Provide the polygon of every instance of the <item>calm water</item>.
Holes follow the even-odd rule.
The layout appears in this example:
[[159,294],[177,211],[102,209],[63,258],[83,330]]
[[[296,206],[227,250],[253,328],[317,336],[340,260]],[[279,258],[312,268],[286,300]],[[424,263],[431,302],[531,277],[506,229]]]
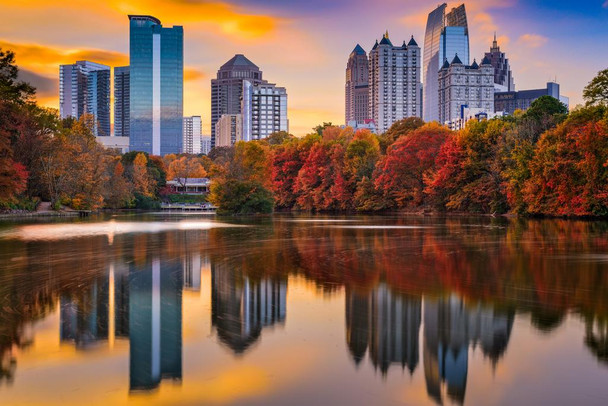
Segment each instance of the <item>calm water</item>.
[[279,217],[259,219],[216,219],[212,217],[147,215],[94,218],[85,221],[0,224],[0,404],[117,404],[121,403],[200,404],[365,404],[565,404],[608,405],[608,223],[599,222],[373,217]]

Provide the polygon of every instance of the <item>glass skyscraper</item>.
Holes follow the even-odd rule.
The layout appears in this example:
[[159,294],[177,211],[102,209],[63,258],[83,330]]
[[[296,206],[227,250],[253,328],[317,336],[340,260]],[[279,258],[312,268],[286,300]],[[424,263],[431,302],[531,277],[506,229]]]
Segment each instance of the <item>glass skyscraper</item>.
[[129,137],[130,133],[129,126],[130,128],[130,89],[129,91],[130,83],[129,65],[124,67],[118,67],[114,68],[114,132],[115,136],[120,136]]
[[61,118],[73,117],[79,119],[84,113],[94,115],[96,124],[92,130],[95,136],[110,136],[110,67],[108,66],[88,61],[78,61],[74,64],[60,66],[60,114]]
[[163,155],[181,152],[182,146],[183,103],[183,29],[180,25],[164,29],[159,20],[150,16],[130,15],[130,151],[141,151],[156,155]]
[[450,62],[457,53],[464,65],[469,65],[469,38],[466,12],[464,4],[454,8],[446,15],[447,4],[444,3],[431,12],[428,17],[425,36],[425,43],[423,65],[423,117],[426,122],[437,121],[439,117],[439,99],[438,72],[446,59]]

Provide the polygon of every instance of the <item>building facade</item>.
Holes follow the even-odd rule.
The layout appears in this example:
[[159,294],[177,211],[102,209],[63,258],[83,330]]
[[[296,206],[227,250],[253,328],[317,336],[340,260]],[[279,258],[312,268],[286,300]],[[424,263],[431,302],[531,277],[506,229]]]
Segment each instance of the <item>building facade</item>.
[[423,117],[426,122],[439,120],[438,79],[438,73],[445,60],[451,61],[457,53],[462,62],[468,65],[469,61],[469,37],[466,10],[464,4],[454,8],[446,14],[447,4],[444,3],[431,12],[428,16],[425,34],[423,68]]
[[257,85],[262,83],[262,71],[242,54],[238,54],[220,67],[217,73],[217,77],[211,80],[211,141],[212,147],[216,147],[216,124],[220,120],[221,116],[226,114],[230,115],[241,114],[241,101],[243,89],[243,83],[246,79],[253,85]]
[[367,53],[358,43],[349,56],[346,71],[345,96],[345,124],[354,121],[358,124],[363,124],[369,117],[369,96],[368,92],[369,84],[369,67]]
[[207,135],[205,135],[201,137],[201,153],[206,155],[209,154],[209,153],[211,149],[211,136]]
[[501,111],[507,114],[513,114],[517,110],[527,110],[535,100],[543,96],[550,96],[559,100],[567,107],[569,107],[569,98],[560,95],[560,84],[553,82],[548,82],[546,89],[538,89],[504,92],[496,92],[494,96],[495,111]]
[[275,132],[282,131],[288,132],[287,105],[287,93],[285,87],[278,87],[274,84],[264,82],[256,85],[246,79],[243,83],[242,105],[241,107],[243,124],[242,125],[242,140],[247,141],[256,140],[266,138],[271,134]]
[[141,151],[156,155],[163,155],[180,152],[182,148],[183,98],[183,29],[180,25],[169,28],[163,27],[158,19],[150,16],[130,15],[130,151]]
[[409,117],[421,117],[421,110],[422,104],[419,96],[421,86],[420,69],[421,51],[413,37],[406,46],[405,40],[401,46],[394,46],[391,42],[387,32],[379,43],[375,44],[369,55],[369,117],[375,121],[378,133],[383,133],[396,121]]
[[448,125],[462,118],[463,108],[476,109],[480,113],[494,115],[494,70],[489,60],[485,56],[480,65],[475,62],[470,66],[464,65],[457,54],[451,63],[445,62],[439,73],[438,81],[439,87],[439,122]]
[[183,117],[183,141],[182,152],[190,154],[200,154],[202,150],[202,121],[201,116],[193,116],[189,117]]
[[110,79],[111,67],[88,61],[78,61],[74,64],[68,65],[60,65],[59,95],[60,101],[60,118],[72,117],[78,119],[84,114],[93,115],[96,124],[92,130],[95,136],[111,136],[110,117]]
[[243,140],[242,127],[242,114],[223,114],[215,125],[216,142],[214,147],[229,147],[238,141]]
[[490,52],[486,52],[485,56],[490,62],[494,68],[494,81],[496,92],[511,92],[515,91],[515,85],[513,76],[508,59],[505,53],[501,51],[496,38],[494,34],[494,40]]
[[130,133],[130,81],[129,66],[119,67],[114,68],[114,135],[117,136],[129,137]]

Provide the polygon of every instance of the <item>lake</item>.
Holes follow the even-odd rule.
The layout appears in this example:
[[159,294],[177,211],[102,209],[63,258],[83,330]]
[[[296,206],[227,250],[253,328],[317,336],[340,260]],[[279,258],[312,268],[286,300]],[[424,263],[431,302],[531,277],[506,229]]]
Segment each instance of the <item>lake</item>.
[[218,218],[212,216],[151,214],[43,221],[0,222],[0,404],[244,404],[273,405],[468,404],[473,405],[608,404],[608,222],[437,217],[276,215],[272,217]]

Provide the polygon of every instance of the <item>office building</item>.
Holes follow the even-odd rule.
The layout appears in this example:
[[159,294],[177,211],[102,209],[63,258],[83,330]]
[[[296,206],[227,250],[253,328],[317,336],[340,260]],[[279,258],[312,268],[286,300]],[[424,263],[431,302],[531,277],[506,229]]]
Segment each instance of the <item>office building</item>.
[[158,19],[150,16],[130,15],[130,151],[141,151],[156,155],[163,155],[181,152],[183,135],[182,129],[183,115],[183,29],[180,25],[169,28],[163,27]]
[[345,98],[345,123],[355,122],[362,125],[369,117],[369,97],[368,92],[369,70],[368,58],[364,49],[358,43],[349,56],[346,71]]
[[560,95],[560,84],[553,82],[548,82],[546,88],[542,89],[538,89],[504,92],[496,92],[494,95],[494,107],[496,111],[501,111],[507,114],[513,114],[517,110],[527,110],[535,100],[543,96],[550,96],[559,100],[567,107],[569,107],[569,98]]
[[379,42],[377,41],[369,55],[369,117],[374,120],[378,132],[382,133],[388,130],[393,123],[404,118],[421,116],[421,101],[419,96],[421,87],[420,76],[420,66],[421,54],[420,49],[413,37],[406,46],[405,40],[401,46],[394,46],[391,42],[387,31]]
[[282,131],[288,132],[287,103],[287,94],[286,89],[266,82],[254,84],[248,80],[244,80],[241,106],[242,124],[242,139],[245,141],[257,140],[266,138],[271,134],[275,132]]
[[114,136],[121,137],[129,137],[130,131],[130,81],[129,66],[119,67],[114,68]]
[[257,85],[262,83],[262,71],[242,54],[237,54],[227,62],[221,66],[217,73],[217,77],[211,80],[211,148],[215,147],[217,138],[216,131],[216,124],[223,115],[232,115],[241,114],[241,103],[243,88],[243,83],[246,79],[253,85]]
[[202,121],[201,116],[193,116],[189,117],[183,117],[183,138],[182,151],[180,152],[191,154],[200,154],[202,149]]
[[513,75],[510,66],[509,61],[504,52],[501,52],[495,34],[493,42],[490,52],[486,52],[485,56],[490,62],[494,68],[494,78],[495,90],[498,92],[510,92],[515,91],[515,85]]
[[423,80],[424,84],[423,99],[423,112],[424,120],[428,122],[439,120],[439,92],[438,73],[446,59],[451,62],[457,53],[460,59],[465,65],[469,65],[469,38],[467,18],[464,4],[457,7],[446,13],[447,4],[444,3],[431,12],[428,17],[425,35],[423,67]]
[[221,116],[215,126],[215,130],[216,138],[215,147],[229,147],[238,141],[243,140],[242,135],[242,114],[226,114]]
[[471,66],[464,65],[457,54],[451,63],[445,62],[438,74],[439,96],[439,122],[448,125],[462,117],[462,112],[464,108],[475,109],[488,115],[494,114],[494,70],[489,60],[485,56],[479,66],[475,60]]
[[110,67],[108,66],[88,61],[78,61],[74,64],[60,66],[59,96],[60,100],[60,115],[62,119],[69,117],[80,119],[83,114],[93,115],[96,125],[91,128],[95,136],[111,136],[110,119]]

